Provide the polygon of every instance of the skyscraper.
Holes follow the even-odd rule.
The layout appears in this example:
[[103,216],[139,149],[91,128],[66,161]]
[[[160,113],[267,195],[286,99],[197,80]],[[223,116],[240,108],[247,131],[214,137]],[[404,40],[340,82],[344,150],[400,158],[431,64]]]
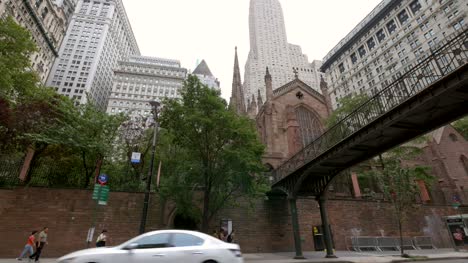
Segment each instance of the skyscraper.
[[281,6],[279,0],[250,0],[249,24],[250,36],[250,50],[245,67],[244,88],[246,98],[256,97],[259,89],[262,97],[265,98],[264,76],[266,67],[268,67],[272,77],[273,85],[273,90],[295,79],[293,70],[298,72],[299,78],[314,89],[319,90],[318,86],[319,82],[316,78],[315,68],[308,62],[307,56],[303,54],[300,46],[287,43],[287,38],[284,19]]
[[105,111],[111,91],[113,82],[114,70],[117,66],[119,61],[131,56],[140,54],[138,46],[121,0],[79,0],[69,26],[64,40],[59,52],[60,56],[55,62],[47,82],[49,86],[55,87],[57,92],[74,99],[76,103],[86,103],[90,98],[99,107]]

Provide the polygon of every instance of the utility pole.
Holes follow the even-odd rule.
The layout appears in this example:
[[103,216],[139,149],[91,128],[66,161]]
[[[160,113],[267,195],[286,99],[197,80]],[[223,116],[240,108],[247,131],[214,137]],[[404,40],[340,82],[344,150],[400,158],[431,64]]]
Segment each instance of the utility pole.
[[146,177],[147,183],[145,194],[142,214],[140,226],[140,234],[144,234],[146,225],[148,210],[149,202],[151,187],[151,183],[153,175],[153,171],[155,154],[156,145],[158,128],[158,108],[160,104],[160,103],[156,101],[153,101],[149,102],[152,107],[153,117],[155,122],[154,126],[154,130],[152,146],[152,152],[150,166],[147,178]]

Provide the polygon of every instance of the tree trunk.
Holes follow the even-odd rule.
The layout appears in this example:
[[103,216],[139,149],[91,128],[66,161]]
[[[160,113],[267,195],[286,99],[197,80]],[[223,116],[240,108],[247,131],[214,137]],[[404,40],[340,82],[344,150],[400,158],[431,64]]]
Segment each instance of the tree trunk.
[[90,181],[90,177],[88,171],[88,167],[86,163],[86,154],[83,150],[82,152],[82,155],[83,167],[85,171],[85,180],[83,186],[85,188],[87,188],[89,185]]
[[400,238],[401,257],[405,257],[404,248],[403,240],[402,223],[401,214],[398,219],[399,232]]
[[202,224],[201,230],[205,233],[209,233],[209,218],[210,218],[209,214],[210,196],[210,188],[209,190],[208,187],[204,190],[204,203],[203,207]]

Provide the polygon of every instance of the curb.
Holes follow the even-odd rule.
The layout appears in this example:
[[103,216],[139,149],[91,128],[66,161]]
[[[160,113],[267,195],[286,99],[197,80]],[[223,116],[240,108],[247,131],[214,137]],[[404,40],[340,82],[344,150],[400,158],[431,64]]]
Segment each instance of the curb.
[[468,259],[468,256],[465,256],[461,257],[449,257],[431,258],[427,258],[413,259],[407,258],[409,259],[400,259],[390,261],[393,263],[406,262],[429,261],[434,261],[451,260],[464,259]]

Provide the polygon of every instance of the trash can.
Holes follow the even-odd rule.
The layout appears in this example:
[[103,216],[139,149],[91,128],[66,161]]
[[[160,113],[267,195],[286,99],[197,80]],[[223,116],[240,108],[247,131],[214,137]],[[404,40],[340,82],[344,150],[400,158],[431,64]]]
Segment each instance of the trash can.
[[[315,251],[323,251],[326,249],[325,244],[323,226],[321,225],[317,226],[313,226],[312,228],[312,232],[313,236],[314,244]],[[332,245],[334,249],[335,247],[333,238],[333,234],[331,231],[331,228],[329,224],[330,233],[331,233]]]

